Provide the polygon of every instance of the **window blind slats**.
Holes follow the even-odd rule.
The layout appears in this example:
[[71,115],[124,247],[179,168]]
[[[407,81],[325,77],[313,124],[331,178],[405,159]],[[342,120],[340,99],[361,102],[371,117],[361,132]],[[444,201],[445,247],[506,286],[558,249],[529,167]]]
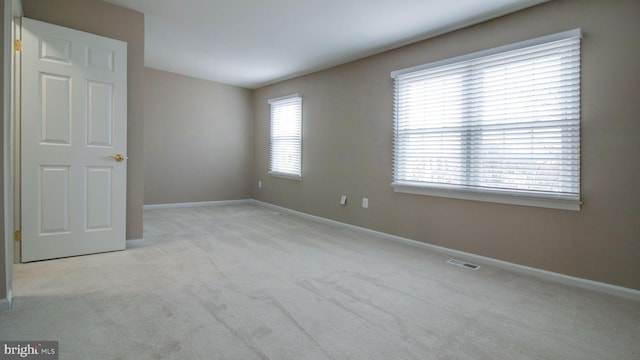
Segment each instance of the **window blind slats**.
[[504,190],[509,193],[519,191],[544,197],[580,200],[580,36],[575,31],[561,34],[564,38],[545,43],[511,49],[485,56],[466,56],[464,60],[433,66],[426,65],[415,71],[394,71],[394,153],[393,162],[394,184],[420,186],[450,184],[456,188]]
[[300,96],[294,95],[292,96],[269,100],[271,119],[270,144],[270,172],[276,174],[287,175],[297,177],[301,177],[301,160],[302,120],[302,100]]

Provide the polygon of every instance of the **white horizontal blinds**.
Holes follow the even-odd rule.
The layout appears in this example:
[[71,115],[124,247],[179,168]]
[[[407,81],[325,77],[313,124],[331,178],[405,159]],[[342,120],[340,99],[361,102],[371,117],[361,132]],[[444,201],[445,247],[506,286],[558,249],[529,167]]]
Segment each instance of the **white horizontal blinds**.
[[580,31],[572,31],[550,41],[476,57],[467,56],[462,60],[412,71],[401,71],[394,73],[395,83],[394,183],[430,186],[466,188],[476,191],[484,189],[524,192],[529,195],[579,200],[580,182]]
[[301,177],[301,163],[302,119],[302,98],[296,94],[291,96],[269,100],[271,117],[270,154],[270,172],[275,174],[288,175],[297,177]]

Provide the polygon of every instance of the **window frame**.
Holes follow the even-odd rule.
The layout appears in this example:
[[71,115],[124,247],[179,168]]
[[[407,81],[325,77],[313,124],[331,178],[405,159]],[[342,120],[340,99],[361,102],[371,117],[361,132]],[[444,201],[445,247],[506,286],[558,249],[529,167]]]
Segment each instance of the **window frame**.
[[[580,144],[578,144],[578,194],[568,196],[562,193],[527,190],[516,190],[504,188],[497,188],[474,186],[467,184],[444,184],[432,182],[397,180],[398,142],[398,84],[394,80],[393,157],[394,161],[393,170],[393,181],[391,185],[395,192],[433,196],[508,204],[549,208],[579,211],[581,203],[580,179],[581,175],[580,167]],[[452,65],[503,53],[576,37],[582,38],[582,31],[577,29],[567,31],[464,55],[391,72],[391,77],[395,79],[404,76],[418,73],[429,69]],[[580,130],[580,118],[578,114],[578,137]],[[580,60],[578,60],[578,70],[580,67]],[[580,102],[578,95],[578,105]]]
[[[275,177],[283,178],[293,180],[302,180],[302,152],[303,114],[302,96],[298,94],[289,95],[273,98],[268,100],[270,117],[269,138],[269,169],[268,174]],[[292,167],[297,168],[298,172],[290,172],[279,170],[273,170],[278,166],[274,166],[274,147],[279,137],[285,137],[282,135],[274,136],[274,117],[275,111],[274,107],[292,105],[292,100],[297,102],[297,112],[298,117],[294,120],[299,124],[293,124],[298,126],[297,133],[297,149],[296,151],[298,155],[297,164]]]

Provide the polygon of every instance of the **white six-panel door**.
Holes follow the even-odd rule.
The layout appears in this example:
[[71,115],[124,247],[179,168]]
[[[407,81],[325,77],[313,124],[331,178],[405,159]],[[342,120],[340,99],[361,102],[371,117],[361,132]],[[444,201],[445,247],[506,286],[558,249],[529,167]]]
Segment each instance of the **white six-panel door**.
[[127,126],[126,83],[126,43],[25,18],[23,22],[22,69],[21,179],[22,262],[125,249],[126,193],[126,130]]

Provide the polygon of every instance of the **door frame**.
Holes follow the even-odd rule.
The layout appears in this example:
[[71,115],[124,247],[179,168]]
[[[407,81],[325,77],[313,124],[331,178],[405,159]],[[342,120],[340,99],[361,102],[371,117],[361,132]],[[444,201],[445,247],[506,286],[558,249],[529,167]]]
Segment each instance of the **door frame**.
[[2,5],[4,11],[2,35],[3,51],[3,110],[2,116],[3,136],[3,159],[3,216],[1,220],[4,230],[3,236],[4,240],[5,262],[5,289],[6,298],[0,300],[0,311],[11,307],[13,298],[12,293],[12,274],[14,258],[14,244],[15,214],[14,209],[16,188],[14,188],[16,172],[17,156],[15,152],[15,136],[16,128],[19,124],[19,115],[16,111],[16,106],[20,101],[20,93],[16,91],[20,78],[17,54],[14,50],[14,41],[20,39],[19,25],[22,14],[22,5],[20,0],[4,0]]

